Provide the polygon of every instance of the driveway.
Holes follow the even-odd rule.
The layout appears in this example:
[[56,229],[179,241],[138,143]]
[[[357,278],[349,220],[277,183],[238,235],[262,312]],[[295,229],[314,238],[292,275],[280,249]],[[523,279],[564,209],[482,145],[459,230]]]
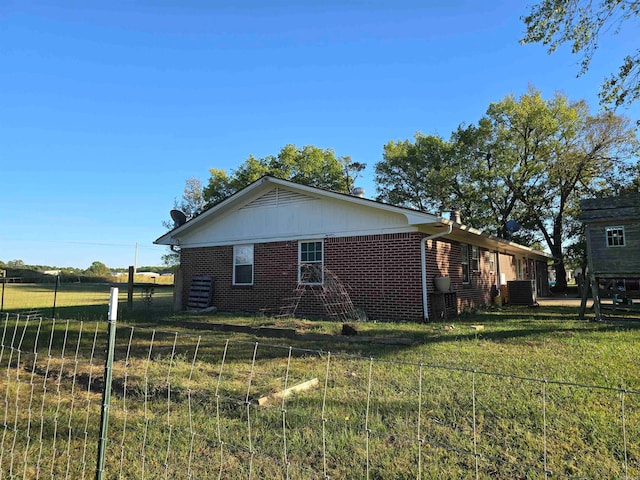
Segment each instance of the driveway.
[[[578,309],[580,307],[581,299],[577,297],[573,296],[556,296],[552,297],[538,297],[537,301],[540,306],[574,306]],[[587,308],[591,307],[593,303],[591,299],[587,299]]]

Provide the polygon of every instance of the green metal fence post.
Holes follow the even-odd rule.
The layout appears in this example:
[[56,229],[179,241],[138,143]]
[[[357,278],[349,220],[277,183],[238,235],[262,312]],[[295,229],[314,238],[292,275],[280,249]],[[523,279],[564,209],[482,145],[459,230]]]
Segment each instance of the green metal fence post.
[[112,379],[112,370],[114,353],[116,330],[116,324],[118,304],[118,287],[112,287],[110,293],[110,297],[108,319],[108,348],[105,362],[104,387],[102,400],[101,419],[98,447],[96,476],[96,480],[102,480],[104,472],[104,465],[108,426],[110,400]]

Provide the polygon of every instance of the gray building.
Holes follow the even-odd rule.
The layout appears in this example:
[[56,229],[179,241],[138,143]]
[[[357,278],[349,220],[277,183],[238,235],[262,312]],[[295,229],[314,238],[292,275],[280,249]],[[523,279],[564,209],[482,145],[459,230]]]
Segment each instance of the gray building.
[[595,199],[585,199],[580,202],[581,212],[580,220],[585,224],[589,277],[595,302],[596,316],[600,318],[599,305],[599,284],[613,290],[620,289],[626,291],[632,296],[636,293],[640,293],[640,237],[640,193],[621,196]]

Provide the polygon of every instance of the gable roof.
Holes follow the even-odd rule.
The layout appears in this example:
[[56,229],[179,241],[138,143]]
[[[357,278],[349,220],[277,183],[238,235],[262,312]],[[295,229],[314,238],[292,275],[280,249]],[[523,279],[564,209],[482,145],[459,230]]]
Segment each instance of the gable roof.
[[211,222],[215,222],[231,212],[256,207],[274,205],[279,206],[307,201],[320,198],[334,200],[346,206],[363,208],[374,213],[405,217],[407,227],[415,227],[419,231],[429,235],[444,232],[450,225],[453,229],[447,237],[461,242],[470,243],[506,253],[526,253],[542,258],[552,258],[548,254],[493,236],[471,227],[456,223],[433,214],[405,207],[400,207],[373,200],[311,186],[304,185],[271,176],[265,176],[235,193],[206,211],[159,237],[154,243],[164,245],[179,245],[181,236],[192,234]]

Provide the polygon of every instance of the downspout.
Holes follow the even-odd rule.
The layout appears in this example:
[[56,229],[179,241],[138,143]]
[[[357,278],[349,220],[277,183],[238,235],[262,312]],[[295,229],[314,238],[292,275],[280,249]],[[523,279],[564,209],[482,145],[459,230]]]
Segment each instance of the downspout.
[[420,243],[421,249],[421,268],[422,290],[423,312],[423,321],[425,322],[429,320],[427,286],[426,251],[425,253],[426,245],[426,241],[435,239],[449,234],[452,232],[453,224],[449,224],[447,231],[441,232],[422,238]]

